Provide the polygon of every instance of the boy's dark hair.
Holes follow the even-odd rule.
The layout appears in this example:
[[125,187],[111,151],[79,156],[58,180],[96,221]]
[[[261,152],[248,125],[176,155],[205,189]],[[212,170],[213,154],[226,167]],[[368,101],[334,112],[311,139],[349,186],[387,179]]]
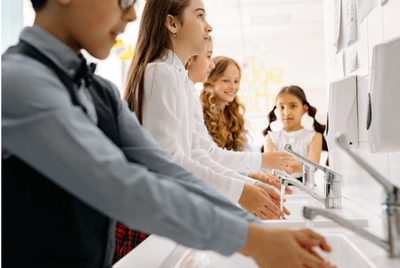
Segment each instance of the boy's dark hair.
[[46,5],[47,0],[31,0],[32,5],[35,11],[39,10],[44,7],[45,3]]

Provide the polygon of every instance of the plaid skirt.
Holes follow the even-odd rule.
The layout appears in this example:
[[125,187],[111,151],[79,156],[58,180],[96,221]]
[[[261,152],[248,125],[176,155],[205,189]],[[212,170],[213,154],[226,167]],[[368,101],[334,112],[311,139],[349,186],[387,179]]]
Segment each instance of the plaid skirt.
[[146,239],[150,234],[135,230],[129,228],[120,223],[117,223],[116,228],[116,242],[114,254],[113,259],[113,264],[120,260],[120,259],[126,255],[133,249]]

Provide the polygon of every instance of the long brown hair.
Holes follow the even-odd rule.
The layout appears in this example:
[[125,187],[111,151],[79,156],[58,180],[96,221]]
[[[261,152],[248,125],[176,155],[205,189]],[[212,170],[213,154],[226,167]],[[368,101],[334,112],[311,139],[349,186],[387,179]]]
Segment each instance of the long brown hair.
[[[280,95],[287,93],[291,94],[297,97],[302,103],[302,105],[306,105],[309,107],[308,111],[308,115],[312,117],[314,120],[314,124],[313,124],[315,131],[321,133],[323,139],[322,150],[328,151],[328,149],[326,141],[323,134],[325,130],[326,126],[319,123],[315,118],[315,117],[317,110],[316,108],[310,105],[303,90],[303,89],[298,86],[293,85],[291,86],[283,87],[278,94],[276,98],[276,100],[278,99]],[[267,128],[263,130],[263,135],[265,136],[269,133],[267,132],[272,130],[270,126],[272,122],[277,120],[275,113],[276,106],[274,106],[274,107],[268,115],[268,119],[269,123]],[[261,148],[261,152],[265,151],[264,150],[263,145]]]
[[173,49],[168,30],[165,24],[168,14],[176,17],[182,23],[183,10],[190,5],[190,0],[147,0],[143,12],[139,28],[139,33],[134,56],[129,68],[125,87],[124,98],[126,100],[131,111],[135,112],[141,125],[143,118],[144,92],[144,81],[146,65],[158,59],[165,57],[168,49]]
[[240,101],[238,96],[235,96],[234,100],[227,105],[223,111],[218,108],[213,88],[218,79],[222,77],[227,68],[231,65],[235,65],[239,71],[239,76],[241,76],[241,69],[236,61],[227,57],[220,56],[213,58],[215,67],[211,72],[207,80],[204,84],[204,88],[200,95],[200,100],[202,104],[205,123],[210,134],[219,147],[239,151],[243,150],[244,145],[247,140],[246,135],[248,132],[245,128],[245,120],[243,116],[245,110],[245,106]]

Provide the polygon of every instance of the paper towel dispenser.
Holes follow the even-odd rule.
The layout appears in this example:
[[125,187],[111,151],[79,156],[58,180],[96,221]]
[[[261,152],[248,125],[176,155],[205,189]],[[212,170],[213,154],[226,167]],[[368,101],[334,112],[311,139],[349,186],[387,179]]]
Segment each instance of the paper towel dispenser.
[[357,76],[350,76],[331,83],[330,82],[329,97],[329,103],[327,125],[326,133],[329,152],[340,148],[336,145],[335,136],[336,132],[346,133],[348,144],[352,149],[358,147],[358,122],[357,99]]
[[368,112],[367,123],[367,132],[369,145],[371,153],[380,153],[395,152],[400,150],[400,36],[386,41],[373,47],[372,62],[370,75]]

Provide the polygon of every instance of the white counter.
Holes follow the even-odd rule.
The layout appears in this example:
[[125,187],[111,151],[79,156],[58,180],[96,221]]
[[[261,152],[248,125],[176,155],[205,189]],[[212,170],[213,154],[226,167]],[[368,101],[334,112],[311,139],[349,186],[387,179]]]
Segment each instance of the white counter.
[[[185,248],[168,239],[156,236],[152,235],[112,267],[114,268],[148,267],[155,268],[172,268],[176,267],[177,262],[181,261],[189,254],[193,255],[196,251]],[[364,253],[377,268],[391,268],[400,267],[400,259],[391,259],[387,257],[386,251],[365,239],[342,227],[334,227],[330,228],[314,228],[314,231],[324,234],[331,233],[338,234],[336,233],[344,234],[357,246],[360,251]],[[366,230],[380,237],[385,238],[382,219],[351,202],[343,197],[343,207],[352,209],[367,219],[369,224]],[[237,253],[228,258],[223,257],[219,258],[220,262],[217,266],[213,264],[193,267],[222,267],[222,263],[227,264],[225,267],[254,267],[255,263],[249,258],[243,256]]]

